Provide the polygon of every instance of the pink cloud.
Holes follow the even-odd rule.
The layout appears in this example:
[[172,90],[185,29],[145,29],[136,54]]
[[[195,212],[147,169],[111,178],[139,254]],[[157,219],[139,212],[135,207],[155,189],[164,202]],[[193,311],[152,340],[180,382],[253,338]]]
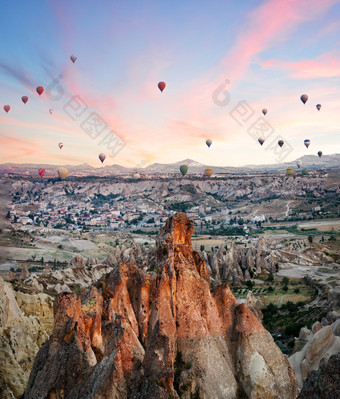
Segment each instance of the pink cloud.
[[294,62],[275,60],[275,59],[265,61],[261,64],[265,68],[276,68],[288,70],[290,71],[293,78],[300,79],[310,79],[330,77],[336,77],[340,76],[340,59],[330,52],[325,54],[321,55],[314,59],[298,61]]
[[270,0],[261,5],[251,13],[248,19],[248,28],[240,34],[234,47],[224,61],[224,65],[228,68],[228,76],[233,83],[243,76],[254,57],[271,46],[273,44],[286,39],[298,26],[298,24],[315,18],[320,16],[320,14],[326,11],[338,1],[336,0],[326,0],[321,2],[318,0]]

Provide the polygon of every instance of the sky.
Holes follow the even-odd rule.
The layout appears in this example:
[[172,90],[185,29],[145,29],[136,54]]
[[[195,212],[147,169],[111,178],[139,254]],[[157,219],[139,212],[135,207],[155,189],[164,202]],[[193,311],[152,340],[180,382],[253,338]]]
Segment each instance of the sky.
[[[106,154],[104,165],[118,164],[135,168],[156,162],[169,163],[190,159],[212,166],[235,166],[286,162],[321,151],[325,154],[340,153],[340,0],[245,0],[241,1],[213,0],[134,1],[46,0],[12,0],[1,4],[0,26],[0,162],[69,165],[87,163],[97,167],[102,166],[98,156],[102,152]],[[157,86],[163,80],[167,85],[162,93]],[[310,97],[305,105],[300,100],[302,93]],[[40,97],[36,91],[38,85],[46,89]],[[266,139],[262,147],[256,140],[261,136]],[[308,149],[304,146],[304,139],[310,139],[311,143]],[[286,142],[281,149],[277,144],[279,138]],[[210,149],[204,142],[209,138],[213,141]],[[3,105],[11,105],[8,114],[3,109]],[[28,96],[28,102],[23,104],[21,96]],[[269,111],[265,116],[261,112],[264,107]],[[74,64],[70,59],[71,55],[77,57]],[[323,105],[319,112],[316,104]]]

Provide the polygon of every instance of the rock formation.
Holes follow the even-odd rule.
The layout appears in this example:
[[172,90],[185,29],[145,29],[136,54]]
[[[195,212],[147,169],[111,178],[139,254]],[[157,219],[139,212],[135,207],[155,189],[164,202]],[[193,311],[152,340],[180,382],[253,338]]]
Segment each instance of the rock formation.
[[39,294],[38,296],[25,294],[13,291],[10,284],[5,282],[0,277],[0,395],[1,399],[8,399],[19,398],[24,392],[35,357],[40,347],[48,338],[52,331],[53,325],[52,299],[44,294]]
[[49,341],[44,344],[37,355],[25,394],[25,399],[42,398],[72,399],[95,398],[147,398],[151,399],[186,398],[270,398],[291,399],[296,398],[298,391],[297,383],[288,361],[274,342],[272,338],[246,304],[239,304],[225,283],[210,291],[209,274],[204,261],[191,247],[193,224],[184,213],[179,213],[167,220],[156,241],[156,261],[153,271],[145,271],[133,264],[122,261],[96,285],[82,291],[79,297],[70,293],[60,293],[54,303],[55,326]]
[[239,246],[233,243],[228,251],[224,247],[220,247],[217,251],[214,251],[208,255],[203,253],[203,256],[206,261],[208,269],[211,270],[211,276],[219,283],[225,279],[239,283],[245,280],[250,280],[254,274],[258,274],[265,270],[268,274],[276,272],[275,263],[271,254],[267,247],[265,239],[261,238],[254,247],[246,248]]
[[308,375],[308,377],[304,384],[298,399],[336,399],[340,397],[340,354],[330,356],[330,358],[327,362],[327,359],[323,359],[321,363],[318,371],[311,371]]
[[335,311],[331,311],[324,320],[330,319],[333,323],[329,325],[323,325],[319,322],[314,323],[311,330],[310,330],[305,327],[300,330],[299,337],[295,342],[295,353],[288,359],[294,371],[299,385],[301,388],[310,371],[317,370],[323,359],[328,360],[332,355],[340,353],[340,314]]

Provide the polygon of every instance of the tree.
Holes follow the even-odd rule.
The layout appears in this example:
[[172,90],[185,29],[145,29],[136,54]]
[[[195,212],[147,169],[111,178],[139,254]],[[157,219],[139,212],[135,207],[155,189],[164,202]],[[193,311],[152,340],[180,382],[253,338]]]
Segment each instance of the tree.
[[272,292],[276,289],[272,286],[269,286],[268,291],[268,292]]
[[282,290],[283,288],[283,291],[287,292],[288,290],[288,286],[286,285],[284,286],[283,286]]
[[204,251],[205,248],[204,245],[200,245],[200,250],[201,252]]
[[300,289],[299,288],[295,288],[294,291],[295,294],[299,294],[300,293]]
[[44,265],[44,258],[42,257],[40,261],[42,266]]
[[271,273],[270,273],[267,279],[268,282],[273,282],[274,280],[274,275]]
[[309,243],[311,244],[313,241],[313,236],[309,235],[308,238]]
[[9,219],[10,219],[11,215],[10,216],[10,211],[8,211],[6,215],[6,218]]
[[289,284],[289,278],[285,276],[285,277],[282,278],[281,284],[284,286],[288,286]]

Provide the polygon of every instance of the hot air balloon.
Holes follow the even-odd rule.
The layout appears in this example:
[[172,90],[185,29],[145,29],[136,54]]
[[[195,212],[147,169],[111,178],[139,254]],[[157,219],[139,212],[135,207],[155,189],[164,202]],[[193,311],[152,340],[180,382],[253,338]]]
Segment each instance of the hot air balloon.
[[71,54],[70,59],[74,64],[77,59],[77,57],[73,55],[72,56]]
[[290,167],[286,169],[286,174],[289,175],[293,175],[294,173],[294,171],[292,167]]
[[104,153],[100,153],[98,157],[99,157],[100,161],[103,163],[106,158],[106,155]]
[[310,140],[309,139],[305,139],[307,140],[304,140],[304,145],[308,148],[310,144]]
[[52,115],[54,111],[53,109],[49,109],[49,113]]
[[43,93],[44,89],[42,86],[38,86],[36,89],[37,93],[40,95]]
[[45,173],[45,169],[41,168],[38,170],[38,172],[41,178],[42,177],[43,177]]
[[188,170],[188,166],[186,165],[181,165],[179,169],[183,176],[185,176],[185,174],[186,174]]
[[140,175],[137,171],[133,176],[135,179],[140,179],[141,176]]
[[58,144],[59,148],[62,149],[63,147],[63,143],[61,142],[59,143]]
[[301,171],[302,175],[308,175],[309,173],[308,169],[304,169]]
[[300,98],[301,100],[304,104],[306,103],[308,99],[308,95],[307,94],[303,94],[303,96],[302,94]]
[[316,107],[319,112],[321,108],[321,104],[317,104]]
[[3,108],[6,112],[7,114],[9,112],[10,108],[10,106],[9,105],[5,105]]
[[211,146],[212,142],[212,140],[211,139],[207,139],[206,142],[206,144],[209,148]]
[[28,97],[26,96],[22,96],[22,98],[21,98],[23,103],[26,104],[28,100]]
[[302,161],[300,160],[299,159],[296,163],[296,164],[298,167],[299,169],[302,165]]
[[68,170],[65,168],[61,167],[58,171],[59,176],[62,180],[66,179],[66,178],[68,175]]
[[265,107],[262,111],[262,112],[265,116],[267,114],[267,110]]
[[261,145],[262,146],[265,140],[261,137],[258,139],[258,141]]
[[283,140],[280,140],[279,139],[278,144],[281,148],[284,144],[284,141]]
[[211,168],[207,168],[206,170],[205,168],[205,174],[208,178],[213,174],[213,170]]
[[317,153],[320,159],[322,156],[322,151],[318,151],[318,153]]
[[162,91],[163,91],[166,85],[165,82],[162,81],[158,83],[158,87],[162,93]]

